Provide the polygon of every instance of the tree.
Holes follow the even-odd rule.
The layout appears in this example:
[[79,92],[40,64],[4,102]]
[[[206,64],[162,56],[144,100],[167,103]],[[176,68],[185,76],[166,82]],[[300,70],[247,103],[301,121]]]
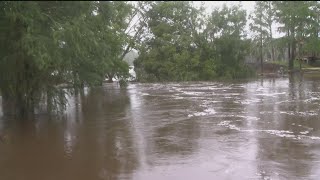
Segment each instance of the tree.
[[140,46],[140,55],[135,62],[135,66],[137,73],[137,79],[142,78],[142,76],[148,76],[145,78],[151,80],[164,81],[172,80],[176,81],[197,79],[196,67],[199,63],[196,46],[194,42],[195,34],[194,30],[197,25],[196,19],[198,14],[196,9],[191,6],[190,2],[151,2],[149,11],[146,14],[148,29],[145,33],[147,37]]
[[296,54],[296,47],[298,39],[303,37],[303,36],[305,29],[304,27],[309,23],[308,21],[308,17],[310,13],[310,1],[276,1],[278,2],[274,2],[273,1],[276,12],[276,19],[279,23],[283,25],[283,26],[279,28],[279,31],[287,33],[286,34],[286,38],[288,46],[289,67],[289,71],[293,71],[293,65]]
[[301,22],[300,28],[299,30],[304,33],[300,33],[299,44],[299,50],[302,51],[300,54],[316,56],[320,51],[320,42],[319,38],[320,24],[320,15],[319,17],[320,9],[320,3],[316,1],[311,1],[308,8],[309,10],[306,19]]
[[255,9],[253,13],[254,14],[248,17],[254,21],[250,23],[250,27],[251,31],[255,33],[254,40],[253,42],[255,42],[255,47],[259,47],[260,50],[259,55],[260,55],[261,71],[263,74],[263,65],[264,49],[267,50],[267,48],[263,48],[269,46],[270,46],[272,51],[271,55],[272,57],[273,62],[274,60],[274,49],[272,32],[272,28],[273,20],[274,18],[272,5],[270,1],[256,1],[255,4]]
[[249,49],[249,41],[246,40],[246,33],[244,30],[246,23],[246,11],[242,9],[240,5],[230,7],[230,8],[225,5],[220,9],[215,9],[209,18],[206,32],[207,31],[209,38],[211,42],[211,46],[216,50],[215,61],[217,65],[217,75],[221,77],[236,78],[247,76],[246,75],[248,69],[244,65],[244,59]]
[[53,107],[66,104],[65,93],[72,93],[74,89],[66,89],[59,87],[61,84],[72,85],[75,89],[85,85],[92,86],[100,84],[104,79],[106,72],[112,71],[121,76],[125,76],[129,66],[123,62],[119,62],[118,58],[122,51],[125,43],[125,38],[121,31],[126,25],[125,19],[130,13],[131,8],[126,2],[59,2],[55,1],[33,2],[20,2],[2,1],[0,4],[0,38],[1,42],[0,47],[0,89],[3,99],[4,114],[19,114],[24,116],[29,114],[33,114],[35,109],[40,106],[40,102],[45,100],[49,110]]
[[211,80],[218,77],[235,78],[243,77],[248,74],[248,70],[244,63],[244,58],[247,53],[249,42],[245,38],[245,31],[243,30],[246,23],[246,12],[239,6],[234,6],[230,8],[225,6],[221,9],[215,9],[207,19],[205,16],[203,7],[197,8],[188,2],[150,2],[149,9],[146,13],[148,30],[145,33],[146,39],[140,43],[139,56],[134,63],[138,80],[143,81],[179,81],[202,80]]
[[114,2],[118,6],[123,8],[117,8],[123,11],[122,13],[118,12],[118,16],[122,18],[121,20],[115,21],[113,27],[118,27],[113,30],[115,30],[114,34],[118,34],[121,36],[122,44],[121,48],[117,56],[112,57],[116,57],[114,62],[110,68],[107,73],[108,78],[108,82],[112,82],[112,78],[116,76],[117,78],[127,79],[129,75],[127,63],[123,61],[126,54],[136,47],[137,42],[139,42],[145,29],[146,23],[145,9],[149,2],[139,2],[130,4],[122,2]]

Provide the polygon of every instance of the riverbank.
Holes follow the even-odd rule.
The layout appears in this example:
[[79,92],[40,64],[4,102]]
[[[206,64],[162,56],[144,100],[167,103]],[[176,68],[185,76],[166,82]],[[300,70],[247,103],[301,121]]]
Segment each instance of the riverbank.
[[[288,72],[289,72],[288,67],[288,63],[283,61],[275,61],[273,62],[264,62],[261,69],[261,64],[259,63],[254,63],[248,64],[251,68],[256,69],[256,73],[258,76],[275,77],[280,77],[287,76]],[[297,61],[294,62],[294,67],[291,73],[296,73],[319,74],[320,77],[320,67],[316,67],[303,63],[301,64]]]

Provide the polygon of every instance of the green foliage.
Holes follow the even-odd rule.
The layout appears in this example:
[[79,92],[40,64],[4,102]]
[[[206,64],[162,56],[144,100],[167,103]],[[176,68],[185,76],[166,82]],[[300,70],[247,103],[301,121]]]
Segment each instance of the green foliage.
[[198,79],[197,71],[197,67],[199,64],[199,60],[197,50],[195,47],[194,41],[195,31],[193,30],[196,23],[197,15],[197,9],[193,8],[189,2],[156,2],[151,5],[151,9],[146,14],[148,17],[148,27],[153,36],[152,38],[146,40],[141,46],[139,50],[141,52],[135,63],[137,74],[139,80],[174,81],[185,81]]
[[152,37],[142,42],[139,50],[140,54],[136,61],[134,62],[137,79],[141,81],[182,81],[205,80],[212,80],[221,77],[235,78],[244,77],[247,72],[243,62],[249,46],[247,42],[244,38],[246,33],[243,30],[246,23],[246,12],[239,6],[234,6],[230,8],[224,6],[221,10],[217,9],[213,11],[211,16],[206,19],[202,12],[203,9],[194,7],[188,2],[157,2],[152,4],[151,8],[146,14],[148,17],[148,27]]
[[259,57],[260,61],[263,62],[263,58],[266,53],[270,48],[272,52],[271,54],[272,58],[273,61],[275,59],[274,54],[274,46],[272,30],[272,26],[274,22],[274,16],[272,2],[270,1],[257,1],[255,4],[255,9],[252,15],[249,16],[250,20],[253,20],[250,24],[250,29],[253,33],[252,49],[251,53],[258,57]]
[[73,92],[73,89],[63,90],[57,86],[62,84],[71,85],[76,88],[82,87],[85,85],[93,86],[101,84],[105,78],[105,74],[111,72],[122,78],[128,77],[128,65],[120,58],[127,40],[127,36],[123,30],[128,26],[125,20],[131,12],[132,6],[125,2],[70,2],[62,1],[22,2],[2,1],[0,4],[0,20],[1,24],[0,33],[0,90],[4,99],[12,104],[13,113],[23,114],[32,113],[37,104],[44,99],[48,106],[55,108],[58,104],[64,105],[66,101],[64,94],[69,92]]
[[[302,56],[308,54],[313,54],[320,51],[319,50],[316,45],[319,44],[319,2],[315,1],[277,1],[273,3],[276,13],[276,19],[278,23],[283,24],[278,30],[286,33],[285,39],[288,45],[287,47],[291,50],[288,51],[289,59],[289,69],[293,69],[294,65],[294,59],[298,56]],[[317,48],[311,48],[315,46]]]

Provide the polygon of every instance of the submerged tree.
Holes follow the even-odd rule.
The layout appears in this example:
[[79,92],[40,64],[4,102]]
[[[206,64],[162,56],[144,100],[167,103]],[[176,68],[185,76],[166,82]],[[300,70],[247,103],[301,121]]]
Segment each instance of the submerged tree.
[[[100,84],[104,79],[107,72],[111,70],[124,76],[128,70],[128,66],[123,63],[118,63],[117,57],[122,50],[125,43],[125,39],[121,34],[117,33],[117,28],[121,28],[125,18],[130,13],[131,7],[127,8],[127,2],[59,2],[55,1],[33,2],[18,2],[2,1],[0,4],[0,20],[1,24],[0,31],[0,90],[2,95],[4,112],[6,114],[18,114],[23,115],[32,114],[39,102],[45,99],[49,109],[59,104],[65,104],[65,93],[74,89],[64,89],[57,86],[62,84],[71,85],[76,88],[86,85],[90,86]],[[117,66],[112,66],[117,63]]]

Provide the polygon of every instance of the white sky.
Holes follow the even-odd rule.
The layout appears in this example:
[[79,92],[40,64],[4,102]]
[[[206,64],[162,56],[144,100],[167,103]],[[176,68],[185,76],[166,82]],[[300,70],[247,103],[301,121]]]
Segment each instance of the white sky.
[[207,8],[207,12],[211,12],[212,11],[214,7],[222,7],[223,4],[226,4],[227,6],[236,5],[240,3],[242,4],[243,8],[247,10],[248,13],[253,11],[254,9],[255,2],[253,1],[193,1],[194,4],[198,6],[203,2],[206,8]]

